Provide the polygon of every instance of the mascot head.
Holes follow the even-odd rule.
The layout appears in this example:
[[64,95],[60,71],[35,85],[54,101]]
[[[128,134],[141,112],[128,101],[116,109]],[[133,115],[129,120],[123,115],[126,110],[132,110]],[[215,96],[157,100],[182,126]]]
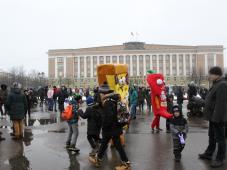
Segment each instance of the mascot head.
[[164,77],[162,74],[155,73],[153,70],[153,72],[149,71],[148,73],[149,73],[147,76],[147,82],[149,85],[151,89],[153,95],[154,94],[160,94],[164,89],[165,88]]

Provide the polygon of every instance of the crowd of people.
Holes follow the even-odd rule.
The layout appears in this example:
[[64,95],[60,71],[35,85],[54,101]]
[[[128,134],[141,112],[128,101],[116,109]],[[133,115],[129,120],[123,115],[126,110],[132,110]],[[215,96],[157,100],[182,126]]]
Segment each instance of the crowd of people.
[[[98,87],[93,89],[93,96],[90,92],[90,89],[86,89],[84,93],[81,89],[67,89],[64,85],[59,88],[55,86],[41,87],[36,92],[31,89],[22,90],[20,83],[14,83],[9,92],[6,85],[1,85],[0,96],[0,110],[3,118],[8,113],[13,124],[13,131],[12,135],[14,140],[19,140],[23,138],[23,121],[26,116],[31,117],[31,108],[39,103],[40,108],[46,105],[49,111],[57,112],[58,109],[61,114],[65,111],[64,104],[67,100],[72,109],[72,116],[66,120],[69,129],[66,141],[66,149],[78,153],[80,150],[77,145],[77,141],[79,134],[78,122],[80,117],[87,120],[87,139],[92,149],[89,155],[89,161],[97,167],[101,166],[103,157],[110,141],[112,141],[121,158],[122,164],[116,167],[117,170],[121,170],[130,169],[130,163],[121,141],[121,136],[123,133],[123,127],[128,124],[136,118],[137,114],[141,114],[145,113],[144,108],[145,102],[147,106],[147,113],[151,113],[151,97],[152,93],[149,88],[135,86],[135,85],[130,86],[128,100],[130,115],[130,122],[119,122],[118,104],[121,99],[120,95],[115,93],[109,88],[108,84],[104,84]],[[187,97],[189,102],[199,93],[203,102],[203,112],[205,119],[209,121],[209,145],[203,154],[199,154],[199,158],[204,159],[211,160],[216,147],[216,142],[218,145],[218,152],[215,160],[210,166],[217,167],[223,166],[223,162],[225,155],[226,146],[225,141],[225,128],[227,120],[227,95],[222,95],[227,93],[227,79],[223,78],[221,69],[218,67],[212,67],[209,72],[213,84],[209,91],[204,88],[199,89],[192,83],[188,86]],[[180,161],[181,157],[181,153],[184,148],[188,130],[188,123],[183,115],[183,102],[185,99],[185,90],[180,86],[174,94],[167,86],[166,91],[167,111],[173,115],[172,118],[166,120],[166,127],[167,133],[172,133],[173,145],[173,151],[176,161]],[[82,99],[85,94],[86,98],[86,109],[82,111]],[[0,131],[0,140],[6,140],[2,136]],[[174,96],[178,97],[175,105],[174,101]],[[157,132],[162,131],[158,127]]]

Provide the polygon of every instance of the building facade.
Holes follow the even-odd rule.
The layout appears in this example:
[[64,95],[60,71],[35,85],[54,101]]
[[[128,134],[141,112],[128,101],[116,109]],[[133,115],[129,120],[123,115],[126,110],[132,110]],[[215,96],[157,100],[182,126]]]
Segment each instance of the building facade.
[[132,83],[141,84],[146,84],[145,78],[147,71],[151,69],[164,74],[166,81],[170,84],[184,84],[189,81],[202,81],[207,79],[208,71],[210,67],[217,65],[224,69],[223,46],[219,45],[209,46],[192,46],[168,45],[146,44],[142,42],[128,42],[121,45],[108,46],[76,49],[64,49],[50,50],[48,51],[49,73],[49,78],[55,80],[64,80],[79,86],[86,84],[96,84],[96,69],[98,64],[117,63],[127,64],[129,69],[129,78]]

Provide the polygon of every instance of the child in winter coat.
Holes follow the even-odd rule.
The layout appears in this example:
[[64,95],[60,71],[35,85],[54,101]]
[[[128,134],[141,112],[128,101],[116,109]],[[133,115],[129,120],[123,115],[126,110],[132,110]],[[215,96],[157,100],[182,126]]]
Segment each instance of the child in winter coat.
[[91,156],[95,156],[96,152],[97,153],[99,146],[99,137],[101,129],[101,120],[102,122],[101,116],[101,112],[100,107],[98,104],[94,103],[94,101],[93,97],[89,96],[90,97],[87,97],[86,103],[88,107],[87,107],[85,112],[79,112],[80,117],[84,118],[82,119],[87,119],[87,138],[89,143],[92,148],[92,152],[88,154]]
[[73,107],[73,115],[72,119],[71,119],[67,121],[69,129],[69,132],[66,144],[66,148],[71,151],[79,152],[80,151],[76,146],[77,139],[79,134],[78,126],[79,114],[78,114],[80,99],[81,101],[81,96],[76,96],[78,97],[75,97],[71,100],[69,104],[71,104]]
[[181,157],[181,153],[183,149],[184,149],[186,136],[188,132],[188,126],[187,121],[183,116],[181,110],[178,105],[174,105],[176,106],[173,106],[173,113],[174,117],[171,119],[170,123],[170,127],[173,139],[173,152],[175,156],[175,161],[180,161]]

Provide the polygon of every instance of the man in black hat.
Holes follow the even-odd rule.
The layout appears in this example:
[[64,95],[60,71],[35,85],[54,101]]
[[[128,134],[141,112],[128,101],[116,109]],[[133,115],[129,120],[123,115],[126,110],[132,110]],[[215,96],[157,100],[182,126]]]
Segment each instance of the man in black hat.
[[222,77],[222,71],[220,67],[214,66],[216,67],[212,67],[209,71],[209,77],[213,84],[208,93],[205,99],[205,103],[204,112],[205,119],[209,121],[209,133],[208,131],[209,139],[209,144],[206,150],[203,154],[199,154],[199,158],[202,159],[212,160],[212,156],[214,152],[216,147],[216,142],[218,145],[218,150],[216,158],[211,164],[211,167],[215,168],[223,166],[223,161],[225,157],[226,150],[225,137],[225,124],[227,121],[227,84],[226,80]]
[[120,99],[120,95],[113,92],[113,90],[110,90],[109,86],[106,83],[99,87],[99,92],[101,100],[102,112],[102,141],[97,156],[89,158],[90,162],[97,166],[97,167],[101,165],[101,162],[104,154],[108,146],[110,139],[112,139],[114,143],[115,148],[116,148],[120,155],[122,163],[121,165],[116,167],[116,170],[130,170],[130,163],[128,160],[127,156],[123,147],[120,141],[120,136],[122,133],[122,126],[123,125],[118,122],[117,113],[117,103]]

